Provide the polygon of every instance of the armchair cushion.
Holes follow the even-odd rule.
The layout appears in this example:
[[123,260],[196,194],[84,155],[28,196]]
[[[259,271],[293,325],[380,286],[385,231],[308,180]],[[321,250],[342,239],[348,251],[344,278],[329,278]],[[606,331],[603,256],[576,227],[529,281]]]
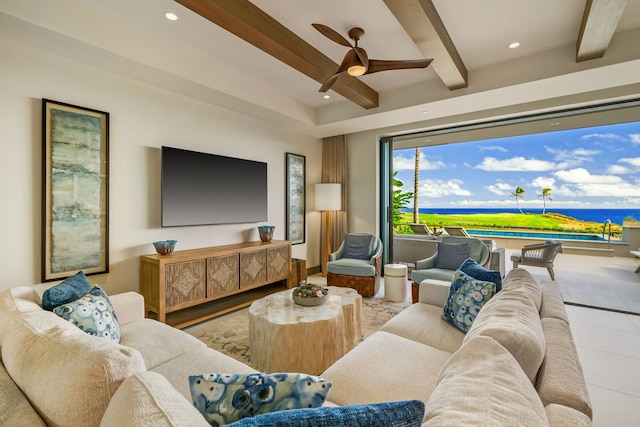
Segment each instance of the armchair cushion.
[[499,292],[502,288],[502,280],[501,275],[499,271],[490,270],[485,268],[480,265],[474,260],[470,258],[467,258],[460,267],[461,271],[474,278],[480,280],[492,282],[496,284],[496,292]]
[[372,277],[376,275],[376,270],[375,266],[367,261],[356,259],[343,258],[338,260],[327,263],[327,270],[329,273],[352,276],[368,277]]
[[369,260],[371,257],[373,251],[374,241],[374,236],[370,234],[360,234],[350,233],[345,235],[343,254],[342,253],[343,258]]
[[438,254],[436,262],[436,268],[452,270],[456,271],[468,257],[469,253],[469,248],[467,243],[454,243],[438,242]]

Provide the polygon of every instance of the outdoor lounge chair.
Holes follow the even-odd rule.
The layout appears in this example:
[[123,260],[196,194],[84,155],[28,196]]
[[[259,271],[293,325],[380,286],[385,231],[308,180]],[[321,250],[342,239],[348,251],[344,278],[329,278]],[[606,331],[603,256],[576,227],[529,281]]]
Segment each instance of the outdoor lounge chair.
[[459,226],[444,226],[445,231],[451,236],[466,237],[471,237],[464,228],[465,227]]
[[521,253],[516,253],[511,255],[511,259],[513,262],[513,268],[518,268],[519,264],[531,266],[545,267],[549,273],[552,280],[555,280],[555,276],[553,268],[554,264],[554,260],[557,254],[562,251],[562,241],[549,240],[544,243],[523,246]]
[[414,233],[414,234],[421,235],[427,235],[434,236],[435,234],[429,228],[426,224],[414,223],[408,225]]

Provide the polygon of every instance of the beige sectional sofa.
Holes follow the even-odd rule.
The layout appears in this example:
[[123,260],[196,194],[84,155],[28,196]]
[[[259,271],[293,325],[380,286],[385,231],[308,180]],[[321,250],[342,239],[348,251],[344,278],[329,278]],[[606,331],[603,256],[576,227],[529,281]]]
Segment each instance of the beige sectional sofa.
[[592,410],[584,378],[571,333],[561,294],[554,282],[538,283],[525,269],[514,269],[504,279],[503,288],[484,305],[466,335],[442,319],[441,315],[449,290],[449,282],[426,280],[420,284],[419,301],[399,314],[325,371],[322,376],[334,382],[328,399],[339,405],[409,399],[421,399],[427,404],[423,426],[465,425],[528,426],[591,426]]
[[[329,368],[321,375],[333,382],[327,405],[340,405],[418,399],[427,403],[423,426],[455,425],[590,426],[592,412],[586,387],[559,290],[554,283],[538,284],[526,270],[515,269],[504,279],[503,290],[486,303],[466,335],[440,318],[449,287],[449,283],[427,280],[420,284],[420,302],[406,309]],[[110,297],[122,329],[121,344],[88,336],[73,325],[40,307],[40,294],[31,287],[18,287],[0,294],[0,341],[2,345],[2,364],[0,368],[0,426],[71,426],[208,426],[191,403],[187,379],[189,375],[211,372],[250,373],[253,369],[205,346],[188,334],[144,317],[144,305],[141,295],[131,292]]]

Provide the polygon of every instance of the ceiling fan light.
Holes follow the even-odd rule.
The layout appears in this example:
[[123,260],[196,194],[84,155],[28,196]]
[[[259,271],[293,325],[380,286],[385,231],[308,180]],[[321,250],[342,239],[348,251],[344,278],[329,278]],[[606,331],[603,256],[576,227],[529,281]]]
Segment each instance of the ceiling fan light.
[[358,65],[354,65],[350,66],[347,70],[347,73],[352,76],[356,77],[364,75],[366,71],[366,69],[363,65],[357,64]]

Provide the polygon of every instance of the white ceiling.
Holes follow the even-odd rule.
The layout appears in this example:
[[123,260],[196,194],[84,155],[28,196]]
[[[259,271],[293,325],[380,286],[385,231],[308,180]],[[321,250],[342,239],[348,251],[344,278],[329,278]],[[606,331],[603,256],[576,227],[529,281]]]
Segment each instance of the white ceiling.
[[[432,0],[469,73],[469,87],[453,91],[448,90],[431,69],[390,71],[364,76],[360,79],[380,94],[380,106],[367,111],[329,90],[330,99],[326,101],[318,91],[320,84],[171,0],[0,0],[0,36],[164,87],[168,89],[319,137],[391,126],[418,127],[429,118],[468,113],[480,109],[493,109],[621,87],[632,87],[623,96],[637,96],[640,82],[640,0],[629,0],[605,58],[575,63],[575,48],[586,0]],[[312,27],[312,23],[322,23],[345,35],[351,27],[360,26],[367,32],[359,43],[373,59],[420,59],[424,57],[382,0],[252,0],[256,5],[337,63],[341,61],[346,49],[324,37]],[[173,23],[163,15],[171,10],[180,18]],[[516,50],[507,47],[513,40],[522,43]]]

